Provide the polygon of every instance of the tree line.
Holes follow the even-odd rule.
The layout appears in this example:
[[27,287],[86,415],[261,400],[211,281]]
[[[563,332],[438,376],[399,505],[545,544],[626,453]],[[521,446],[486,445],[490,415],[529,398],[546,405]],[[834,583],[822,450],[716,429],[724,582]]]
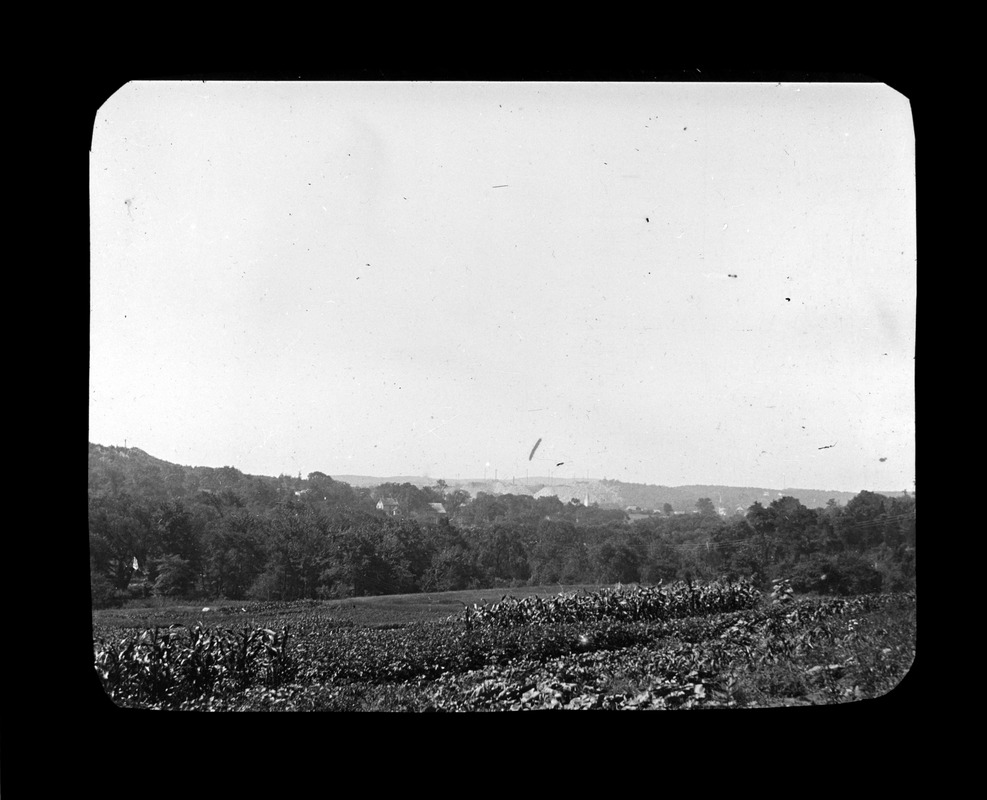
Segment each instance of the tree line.
[[[721,518],[709,498],[701,498],[692,514],[671,514],[670,509],[631,522],[622,510],[524,495],[471,495],[443,484],[420,488],[409,483],[357,488],[317,471],[303,478],[247,476],[234,469],[181,468],[158,461],[126,463],[91,452],[88,502],[92,599],[95,607],[120,604],[131,599],[160,597],[286,600],[535,585],[603,584],[748,577],[763,586],[778,577],[788,577],[796,591],[842,594],[912,589],[915,577],[915,495],[892,498],[863,490],[843,507],[831,500],[824,508],[810,509],[791,496],[752,505],[744,512]],[[396,500],[401,514],[391,518],[375,508],[378,499]],[[447,514],[437,521],[428,504],[443,503]]]

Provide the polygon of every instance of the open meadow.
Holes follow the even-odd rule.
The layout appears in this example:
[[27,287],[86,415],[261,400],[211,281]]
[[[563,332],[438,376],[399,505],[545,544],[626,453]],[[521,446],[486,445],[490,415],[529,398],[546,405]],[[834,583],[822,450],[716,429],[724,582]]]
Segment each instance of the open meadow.
[[161,598],[148,599],[146,605],[133,605],[120,609],[103,609],[93,612],[93,620],[103,627],[140,628],[166,627],[175,623],[186,625],[198,622],[216,627],[274,623],[304,616],[316,608],[341,623],[367,627],[395,627],[413,623],[439,620],[458,613],[468,606],[496,603],[507,595],[517,598],[533,596],[551,596],[568,592],[593,592],[603,587],[589,585],[478,589],[442,592],[416,593],[287,602],[239,601],[220,600],[206,605],[172,601]]
[[462,711],[723,708],[837,704],[885,696],[905,677],[915,657],[915,592],[872,594],[843,598],[794,596],[783,582],[765,594],[744,580],[691,585],[606,587],[531,587],[318,601],[226,603],[206,607],[177,605],[93,611],[95,667],[108,697],[121,708],[233,711]]

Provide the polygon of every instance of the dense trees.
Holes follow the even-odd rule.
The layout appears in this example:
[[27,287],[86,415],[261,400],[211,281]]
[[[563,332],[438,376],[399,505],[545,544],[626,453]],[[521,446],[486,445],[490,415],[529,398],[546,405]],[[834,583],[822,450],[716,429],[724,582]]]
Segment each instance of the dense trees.
[[716,509],[711,499],[707,497],[700,497],[696,503],[696,509],[699,514],[708,517],[715,517],[717,513]]
[[246,596],[249,589],[264,569],[266,557],[265,544],[266,533],[257,516],[247,511],[239,510],[225,516],[208,527],[204,541],[205,565],[203,580],[206,593],[216,597],[242,598]]
[[533,584],[573,583],[586,582],[589,575],[591,563],[588,551],[590,537],[585,529],[580,529],[570,521],[544,519],[538,525],[535,545],[530,552],[531,580]]
[[477,565],[482,574],[488,576],[493,585],[508,585],[526,582],[531,576],[531,568],[529,562],[529,547],[525,541],[531,541],[531,528],[524,528],[499,522],[487,527],[475,527],[469,530],[467,542],[477,555]]
[[[720,517],[708,497],[696,502],[696,513],[653,514],[630,523],[622,511],[523,495],[470,495],[442,484],[420,488],[406,482],[359,490],[317,471],[306,478],[248,476],[228,467],[217,470],[172,468],[164,462],[132,465],[108,458],[90,467],[89,522],[90,566],[93,604],[106,605],[137,597],[253,598],[279,600],[383,594],[531,584],[630,583],[748,576],[763,586],[775,577],[789,577],[797,590],[834,594],[912,588],[915,575],[915,498],[861,492],[843,507],[834,502],[812,510],[793,497],[779,497],[765,506],[755,501],[743,516]],[[397,499],[404,514],[391,518],[374,509],[377,498]],[[450,515],[437,523],[414,513],[442,501]]]

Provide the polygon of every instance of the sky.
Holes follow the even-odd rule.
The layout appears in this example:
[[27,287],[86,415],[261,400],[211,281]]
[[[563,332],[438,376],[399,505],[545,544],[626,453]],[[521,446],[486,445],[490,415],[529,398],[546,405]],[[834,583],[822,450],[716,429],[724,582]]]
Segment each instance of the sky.
[[248,474],[422,476],[434,478],[605,478],[670,486],[700,484],[853,491],[914,490],[916,251],[914,130],[908,98],[880,83],[359,82],[139,81],[123,85],[95,113],[90,156],[90,301],[89,441],[139,449],[186,466],[233,466]]

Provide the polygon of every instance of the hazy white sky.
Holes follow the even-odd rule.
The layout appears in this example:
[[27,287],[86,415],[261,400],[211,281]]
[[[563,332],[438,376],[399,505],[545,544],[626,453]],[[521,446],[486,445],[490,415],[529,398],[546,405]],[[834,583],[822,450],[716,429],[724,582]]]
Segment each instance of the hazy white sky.
[[233,466],[249,474],[422,475],[438,478],[544,475],[608,478],[668,485],[699,483],[855,491],[913,489],[916,262],[914,136],[908,99],[881,84],[136,82],[124,86],[96,113],[91,151],[90,442],[140,447],[155,456],[186,465]]

